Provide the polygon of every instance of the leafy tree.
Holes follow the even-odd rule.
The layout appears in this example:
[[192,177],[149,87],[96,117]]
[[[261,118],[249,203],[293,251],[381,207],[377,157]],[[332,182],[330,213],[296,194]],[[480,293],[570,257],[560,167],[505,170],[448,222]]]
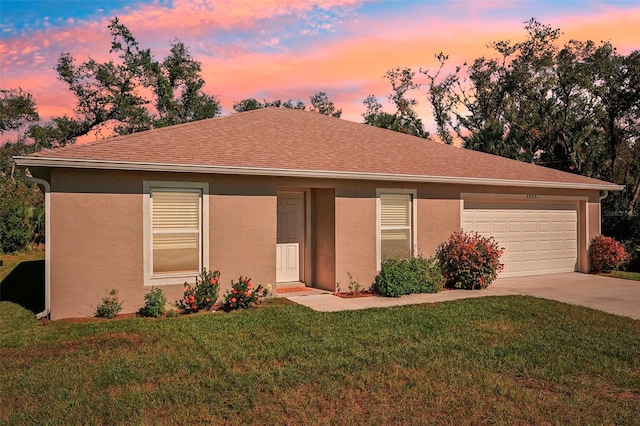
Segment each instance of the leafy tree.
[[149,49],[142,49],[128,28],[115,17],[108,26],[112,37],[110,53],[118,55],[119,61],[110,60],[102,63],[91,58],[77,65],[73,55],[67,52],[60,55],[56,68],[60,80],[66,83],[76,98],[75,117],[64,116],[55,118],[47,125],[34,127],[30,134],[42,146],[63,145],[93,131],[98,131],[106,125],[112,125],[114,133],[122,135],[144,130],[208,118],[219,115],[220,109],[218,100],[202,91],[205,83],[201,75],[201,64],[191,57],[188,47],[178,40],[171,42],[170,54],[162,61],[156,61]]
[[254,98],[248,98],[234,103],[233,107],[234,111],[238,112],[242,112],[254,110],[263,108],[263,104],[262,104]]
[[248,98],[237,102],[233,104],[233,109],[237,112],[242,112],[270,107],[282,108],[297,109],[304,110],[306,106],[305,103],[300,100],[296,101],[295,103],[291,100],[284,101],[280,100],[268,101],[264,100],[262,103],[258,101],[254,98]]
[[424,125],[413,108],[419,103],[413,98],[408,97],[408,92],[412,90],[416,90],[420,88],[420,84],[414,82],[415,72],[408,68],[403,68],[397,67],[387,71],[384,76],[390,83],[392,87],[392,93],[387,96],[390,102],[395,106],[396,110],[393,115],[384,111],[382,106],[373,95],[368,96],[363,102],[367,110],[362,115],[366,124],[384,128],[424,138],[429,138],[429,133],[424,129]]
[[439,74],[447,58],[442,54],[438,55],[441,66],[437,73],[424,72],[430,82],[428,90],[439,134],[444,140],[450,132],[460,137],[469,148],[626,185],[624,192],[611,194],[603,203],[603,231],[627,243],[636,254],[636,262],[640,262],[640,218],[638,214],[640,188],[640,50],[623,56],[608,42],[595,43],[572,40],[561,46],[559,42],[560,31],[533,19],[525,23],[526,38],[521,42],[497,41],[487,45],[493,52],[493,56],[476,58],[469,66],[457,67],[455,73],[444,76]]
[[313,112],[318,112],[322,114],[338,118],[340,118],[342,113],[342,109],[337,109],[332,101],[331,102],[325,92],[318,92],[311,96],[310,99],[311,105],[310,110]]
[[30,94],[19,89],[0,89],[0,134],[9,131],[18,137],[13,141],[6,141],[0,148],[0,251],[14,251],[23,249],[29,242],[41,240],[41,224],[43,216],[42,195],[35,185],[26,184],[16,173],[12,156],[26,154],[46,148],[56,148],[74,142],[78,137],[103,130],[124,134],[212,117],[221,113],[218,99],[203,92],[204,83],[200,63],[191,57],[188,47],[178,40],[171,42],[170,54],[163,61],[156,61],[149,49],[142,49],[127,27],[114,18],[108,26],[112,37],[110,53],[117,55],[117,59],[102,63],[90,58],[78,65],[72,54],[67,52],[60,55],[56,68],[60,80],[66,83],[76,98],[75,115],[52,118],[49,122],[40,123],[34,100]]
[[15,155],[22,155],[34,151],[34,145],[25,143],[24,128],[39,118],[37,110],[31,94],[19,89],[1,90],[0,111],[1,121],[0,134],[10,131],[18,134],[16,142],[6,141],[0,148],[0,252],[12,252],[24,249],[30,242],[41,242],[44,217],[43,197],[37,186],[26,182],[16,173],[15,164],[11,158]]
[[365,124],[371,125],[377,127],[394,130],[395,122],[395,115],[385,112],[382,105],[374,95],[369,95],[363,102],[366,108],[365,112],[362,114]]
[[0,89],[0,132],[13,130],[17,130],[22,127],[27,123],[31,122],[35,122],[39,120],[39,116],[36,109],[34,101],[31,94],[20,89]]
[[31,242],[38,243],[43,241],[44,213],[44,202],[42,194],[35,185],[29,184],[20,178],[12,179],[2,176],[0,180],[0,224],[0,252],[9,253],[24,250]]
[[[447,129],[450,127],[457,133],[459,133],[459,127],[453,121],[450,113],[454,106],[458,104],[459,100],[452,91],[453,87],[458,82],[455,74],[446,76],[440,81],[440,76],[449,57],[441,52],[435,56],[439,63],[439,67],[434,74],[429,74],[428,70],[420,70],[428,79],[429,83],[428,90],[429,100],[432,106],[434,118],[436,126],[436,131],[441,140],[447,144],[453,144],[453,134]],[[461,69],[458,66],[456,73]]]

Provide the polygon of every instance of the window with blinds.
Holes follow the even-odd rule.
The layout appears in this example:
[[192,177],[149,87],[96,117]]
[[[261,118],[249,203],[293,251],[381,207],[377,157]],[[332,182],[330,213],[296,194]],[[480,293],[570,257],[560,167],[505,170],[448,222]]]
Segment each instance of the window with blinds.
[[412,241],[412,194],[401,194],[385,193],[380,195],[380,247],[381,261],[391,256],[396,257],[407,258],[411,255]]
[[168,274],[190,272],[199,272],[201,268],[202,250],[202,190],[198,189],[151,188],[152,269],[152,274]]

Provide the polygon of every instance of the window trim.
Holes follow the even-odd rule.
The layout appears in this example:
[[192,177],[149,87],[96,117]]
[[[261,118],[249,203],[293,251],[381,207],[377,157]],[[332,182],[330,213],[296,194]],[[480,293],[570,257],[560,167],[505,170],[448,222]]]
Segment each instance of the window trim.
[[153,244],[152,213],[151,209],[152,205],[151,196],[152,190],[157,189],[192,190],[197,190],[201,191],[201,227],[200,231],[201,237],[200,264],[200,268],[209,268],[209,182],[152,181],[143,181],[143,264],[144,286],[167,285],[182,284],[186,281],[191,281],[196,275],[192,271],[188,272],[171,274],[153,274]]
[[412,239],[411,244],[411,250],[414,255],[417,251],[417,189],[385,188],[376,188],[376,258],[377,262],[376,271],[380,272],[381,262],[381,200],[380,198],[382,194],[405,194],[411,196],[411,230],[410,234]]

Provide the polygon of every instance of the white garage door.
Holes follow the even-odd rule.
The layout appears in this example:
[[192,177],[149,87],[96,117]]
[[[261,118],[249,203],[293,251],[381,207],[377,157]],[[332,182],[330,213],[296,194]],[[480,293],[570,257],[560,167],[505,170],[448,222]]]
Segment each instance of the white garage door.
[[505,250],[501,260],[506,267],[500,276],[506,277],[568,272],[576,271],[577,260],[577,206],[573,203],[523,203],[489,202],[465,200],[462,218],[462,228],[466,231],[476,231],[485,236],[493,236]]

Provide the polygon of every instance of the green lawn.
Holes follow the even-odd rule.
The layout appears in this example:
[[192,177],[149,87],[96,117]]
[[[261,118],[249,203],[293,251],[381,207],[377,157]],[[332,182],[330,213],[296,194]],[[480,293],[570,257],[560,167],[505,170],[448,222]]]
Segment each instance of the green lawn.
[[486,297],[443,303],[335,313],[318,313],[283,299],[273,299],[256,310],[230,313],[209,313],[175,318],[106,320],[75,323],[59,321],[42,326],[31,313],[11,303],[0,302],[0,424],[443,424],[640,424],[640,321],[579,307],[528,297]]
[[44,247],[34,248],[24,252],[13,254],[0,254],[0,259],[4,262],[0,269],[0,301],[7,301],[16,303],[36,313],[44,310],[45,304],[45,290],[44,285],[45,276]]
[[3,262],[3,266],[0,266],[0,282],[19,264],[22,262],[36,260],[41,260],[45,258],[44,247],[34,248],[27,251],[13,254],[0,254],[0,258]]
[[640,272],[617,271],[616,271],[613,271],[602,275],[611,277],[632,280],[640,281]]

